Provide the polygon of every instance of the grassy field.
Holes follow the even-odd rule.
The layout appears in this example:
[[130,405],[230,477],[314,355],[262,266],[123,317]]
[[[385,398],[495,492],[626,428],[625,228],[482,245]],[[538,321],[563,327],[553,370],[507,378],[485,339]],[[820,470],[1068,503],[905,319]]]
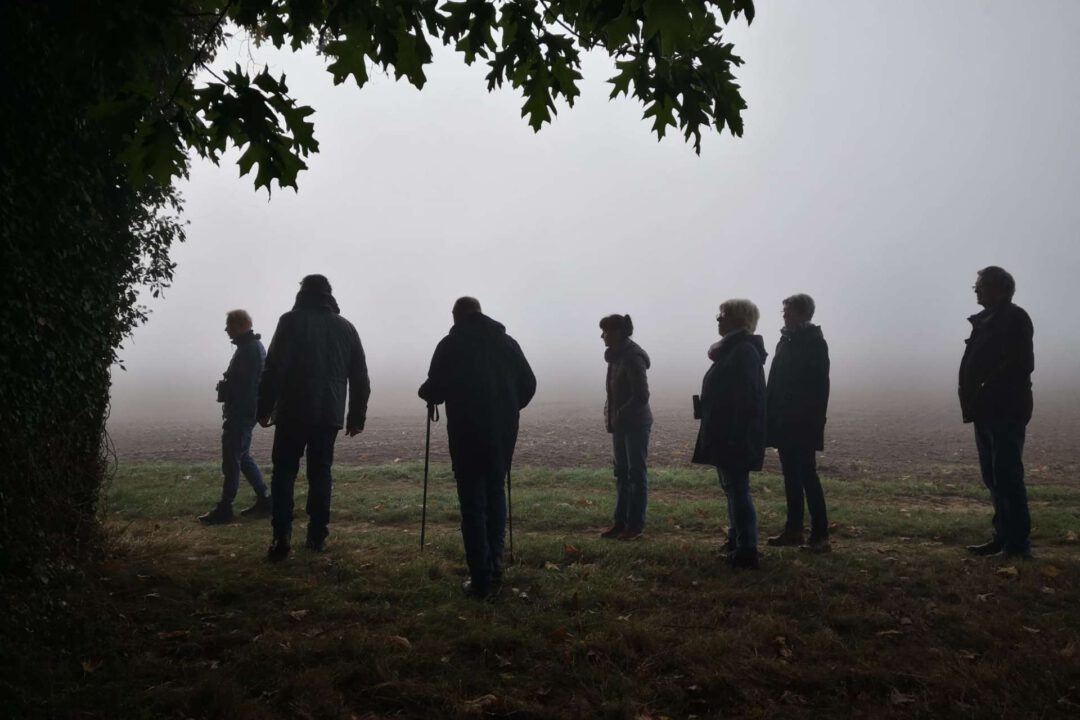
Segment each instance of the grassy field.
[[[514,478],[515,551],[501,596],[492,604],[468,601],[459,592],[464,567],[453,484],[445,466],[432,474],[427,550],[418,552],[421,466],[337,467],[329,551],[321,556],[299,548],[281,565],[263,561],[270,530],[265,519],[206,529],[193,520],[219,493],[219,473],[213,466],[123,466],[108,493],[109,556],[100,571],[101,592],[84,601],[94,621],[59,664],[65,682],[44,699],[57,715],[82,717],[347,719],[395,717],[632,718],[988,717],[1013,718],[1077,717],[1080,712],[1080,543],[1080,488],[1052,485],[1031,487],[1036,560],[1017,564],[967,557],[961,546],[987,537],[989,510],[984,490],[976,484],[826,480],[835,552],[821,557],[767,548],[760,572],[732,572],[717,551],[726,510],[714,474],[690,468],[652,471],[648,536],[642,543],[600,541],[614,499],[609,472],[523,469]],[[752,482],[763,537],[779,530],[784,520],[782,480],[758,475]]]

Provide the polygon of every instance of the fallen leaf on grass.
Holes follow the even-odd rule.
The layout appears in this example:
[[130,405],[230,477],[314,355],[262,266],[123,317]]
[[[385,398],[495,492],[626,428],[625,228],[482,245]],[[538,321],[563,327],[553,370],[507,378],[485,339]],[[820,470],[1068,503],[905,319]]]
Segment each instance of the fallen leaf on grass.
[[509,659],[499,655],[500,654],[494,654],[500,668],[510,667],[512,665],[512,661]]
[[1080,538],[1075,531],[1068,531],[1065,535],[1065,540],[1068,542],[1077,542]]
[[554,563],[549,561],[545,561],[544,565],[544,569],[552,571],[559,571],[560,567]]
[[894,636],[903,635],[902,631],[896,630],[882,630],[884,631],[879,631],[875,634],[880,637],[890,636]]
[[90,660],[82,660],[81,665],[82,669],[87,673],[92,673],[99,669],[102,664],[102,660],[98,659],[94,659]]
[[1014,566],[1003,566],[1005,567],[998,568],[995,572],[996,574],[1007,577],[1015,577],[1019,576],[1019,570]]
[[629,622],[630,618],[631,620],[631,616],[632,615],[629,614],[625,615],[617,616],[617,620],[625,622]]
[[906,617],[902,617],[899,621],[901,625],[905,626],[909,626],[913,624],[913,622],[910,618]]
[[1055,578],[1059,576],[1061,572],[1059,568],[1053,565],[1045,565],[1040,568],[1040,574],[1048,578]]
[[639,583],[644,582],[644,578],[639,576],[632,575],[628,575],[626,578],[632,582]]
[[486,694],[464,702],[464,709],[468,712],[479,712],[497,701],[499,699],[493,694]]
[[1042,594],[1051,595],[1055,594],[1055,589],[1047,586],[1043,586],[1039,589]]
[[1059,655],[1067,659],[1072,658],[1076,653],[1076,646],[1074,642],[1069,642],[1066,646],[1059,651]]
[[580,559],[582,551],[571,544],[565,544],[563,549],[564,555],[568,560],[573,561]]
[[296,610],[288,611],[288,615],[295,621],[301,621],[309,612],[309,610],[303,609]]
[[176,631],[160,632],[158,634],[158,638],[163,640],[180,638],[189,636],[190,632],[186,630],[174,630]]
[[388,644],[396,646],[406,650],[412,649],[412,642],[405,637],[398,635],[387,636],[386,640]]
[[976,594],[975,598],[977,602],[987,602],[989,598],[993,596],[993,593],[987,593],[983,594]]
[[902,693],[898,690],[894,688],[890,694],[890,700],[893,705],[898,705],[916,702],[916,697]]
[[1038,634],[1042,631],[1040,629],[1027,626],[1022,626],[1022,629],[1032,634]]
[[974,661],[978,656],[975,652],[967,650],[961,650],[959,653],[960,657],[965,658],[963,659]]
[[382,511],[384,509],[384,505],[383,503],[379,503],[371,507],[372,511],[378,512]]

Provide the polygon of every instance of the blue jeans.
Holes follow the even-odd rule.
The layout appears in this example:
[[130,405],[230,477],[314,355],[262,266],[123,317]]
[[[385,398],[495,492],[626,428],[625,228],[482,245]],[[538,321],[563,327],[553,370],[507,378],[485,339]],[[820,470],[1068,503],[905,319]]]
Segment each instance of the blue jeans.
[[306,509],[309,519],[307,534],[309,539],[321,542],[328,534],[332,487],[332,470],[334,447],[339,428],[329,426],[291,425],[278,425],[275,429],[272,455],[273,469],[271,485],[272,491],[272,524],[275,537],[290,535],[294,508],[294,486],[301,459],[307,450],[308,497]]
[[778,448],[785,487],[787,513],[786,530],[801,533],[804,525],[804,501],[809,510],[811,525],[811,541],[826,539],[829,534],[825,497],[816,466],[816,451],[811,448]]
[[613,518],[616,525],[631,531],[643,531],[645,527],[648,497],[647,458],[651,427],[646,427],[627,431],[613,433],[614,473],[616,484],[616,505]]
[[457,489],[461,514],[461,528],[467,563],[473,585],[477,590],[486,591],[491,585],[493,580],[501,575],[501,564],[503,555],[507,513],[504,479],[505,473],[496,471],[467,477],[456,477]]
[[258,496],[262,497],[267,494],[267,488],[259,468],[250,455],[253,427],[227,420],[223,425],[222,438],[222,470],[224,478],[221,501],[222,504],[231,505],[237,495],[241,473],[246,478]]
[[974,426],[982,478],[990,493],[994,509],[993,526],[996,540],[1002,544],[1006,552],[1024,553],[1030,550],[1030,528],[1031,524],[1024,478],[1024,468],[1022,458],[1027,423],[1016,420],[995,420],[975,421]]
[[728,535],[733,538],[737,549],[756,549],[758,532],[756,511],[750,494],[749,471],[719,467],[717,469],[721,486],[726,495],[729,524]]

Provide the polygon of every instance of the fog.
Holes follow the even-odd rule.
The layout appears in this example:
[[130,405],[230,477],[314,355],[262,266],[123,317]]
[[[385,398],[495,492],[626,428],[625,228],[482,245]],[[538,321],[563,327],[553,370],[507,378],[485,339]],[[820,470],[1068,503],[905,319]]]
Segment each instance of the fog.
[[302,102],[312,105],[320,149],[299,179],[300,191],[257,192],[232,164],[195,163],[184,185],[189,241],[175,249],[176,281],[161,299],[145,301],[153,313],[120,352],[126,369],[114,371],[113,421],[212,420],[220,415],[213,389],[233,350],[223,330],[225,311],[246,307],[268,345],[278,316],[289,309],[303,274],[327,274],[343,312],[361,332],[372,380],[371,415],[422,411],[415,394],[436,343],[451,326],[450,306],[459,295],[470,294],[519,341],[539,376],[538,404],[602,402],[604,369],[598,319],[613,311],[632,315],[636,339],[653,357],[650,380],[657,405],[687,404],[708,364],[704,351],[716,338],[716,306],[728,297],[749,297],[762,309],[759,331],[771,350],[779,337],[781,299],[798,291],[812,294],[832,353],[835,396],[844,402],[932,398],[951,403],[969,315],[978,311],[971,288],[977,268],[1004,265],[1018,280],[1017,300],[1036,324],[1036,390],[1042,396],[1075,395],[1079,338],[1074,286],[1080,264],[1080,139],[1080,45],[1080,3],[1064,0],[1023,5],[985,0],[946,3],[762,2],[753,26],[735,23],[728,35],[747,64],[736,72],[748,102],[745,137],[708,135],[700,158],[677,134],[657,143],[634,100],[608,101],[611,62],[602,56],[586,57],[581,99],[536,135],[520,117],[521,99],[509,88],[488,95],[482,66],[468,68],[448,50],[438,49],[423,92],[378,74],[363,91],[350,84],[334,87],[321,59],[235,43],[216,60],[219,66],[268,62]]

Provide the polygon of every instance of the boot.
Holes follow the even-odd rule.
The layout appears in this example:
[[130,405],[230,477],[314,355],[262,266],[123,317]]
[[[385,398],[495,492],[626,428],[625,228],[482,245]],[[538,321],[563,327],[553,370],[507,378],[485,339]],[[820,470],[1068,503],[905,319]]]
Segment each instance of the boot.
[[263,496],[257,496],[254,504],[246,509],[240,511],[240,516],[253,518],[270,516],[272,512],[272,505],[271,496],[268,494]]
[[831,545],[828,536],[815,537],[812,535],[806,544],[800,546],[799,550],[814,554],[822,554],[831,552]]
[[234,517],[231,504],[227,503],[219,502],[212,510],[197,517],[200,522],[205,525],[217,525],[228,524],[234,521]]
[[759,569],[759,556],[756,548],[738,548],[731,554],[729,562],[734,569]]
[[607,530],[601,533],[600,536],[603,539],[617,539],[624,529],[624,527],[620,524],[616,523]]
[[803,533],[802,529],[794,529],[786,528],[778,535],[767,538],[767,545],[775,547],[790,546],[801,546],[804,542]]
[[288,555],[291,549],[291,533],[275,534],[267,552],[266,559],[271,562],[278,562],[284,560]]
[[996,537],[988,542],[981,544],[967,546],[967,550],[974,555],[982,557],[995,555],[1003,551],[1005,546]]
[[721,553],[728,555],[736,550],[736,543],[734,533],[729,533],[724,541],[720,546]]

